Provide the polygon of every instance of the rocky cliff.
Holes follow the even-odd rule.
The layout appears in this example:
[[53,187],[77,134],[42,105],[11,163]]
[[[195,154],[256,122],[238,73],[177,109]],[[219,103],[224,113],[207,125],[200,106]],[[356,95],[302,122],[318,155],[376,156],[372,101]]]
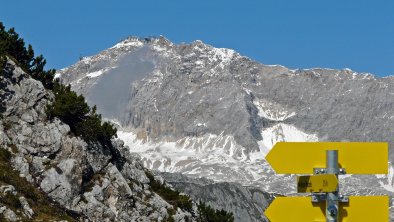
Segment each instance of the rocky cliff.
[[265,217],[264,212],[274,198],[274,195],[263,191],[259,188],[245,187],[240,184],[223,182],[221,183],[216,183],[212,180],[203,178],[197,179],[190,178],[184,175],[176,173],[161,173],[162,177],[177,189],[191,196],[196,202],[201,201],[206,203],[216,209],[224,209],[229,212],[233,212],[235,221],[257,221],[268,222],[268,219]]
[[[0,76],[1,115],[0,120],[0,157],[2,170],[7,168],[8,164],[16,171],[0,172],[0,217],[12,221],[32,219],[41,220],[131,221],[162,221],[173,217],[177,222],[192,218],[192,213],[173,206],[152,190],[150,186],[151,181],[148,177],[138,155],[131,154],[128,147],[119,140],[112,140],[112,146],[120,153],[121,158],[113,158],[112,154],[105,149],[98,143],[88,143],[70,133],[70,127],[59,120],[48,121],[45,110],[47,105],[54,97],[52,92],[46,90],[40,82],[33,79],[29,76],[11,60],[8,60],[5,68]],[[45,211],[36,205],[47,203],[49,210]],[[48,212],[52,209],[55,214],[52,218]],[[17,172],[18,177],[12,177],[13,172]],[[25,184],[30,184],[28,188],[24,188],[23,180]],[[157,177],[157,181],[163,180]]]

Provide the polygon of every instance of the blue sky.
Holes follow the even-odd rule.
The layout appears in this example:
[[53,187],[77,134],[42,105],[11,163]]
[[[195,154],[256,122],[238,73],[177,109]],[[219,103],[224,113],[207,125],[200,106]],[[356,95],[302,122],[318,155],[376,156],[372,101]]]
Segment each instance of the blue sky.
[[90,0],[69,0],[65,1],[43,0],[19,0],[17,1],[2,1],[0,9],[0,20],[8,27],[15,27],[22,37],[35,48],[36,53],[42,53],[48,60],[48,68],[61,68],[75,63],[80,56],[92,55],[115,44],[121,39],[130,35],[145,37],[162,35],[175,43],[190,42],[199,39],[216,47],[232,48],[242,54],[265,64],[279,64],[292,68],[326,67],[331,68],[350,68],[359,72],[368,72],[381,76],[394,75],[394,0],[296,0],[197,0],[154,0],[150,1]]

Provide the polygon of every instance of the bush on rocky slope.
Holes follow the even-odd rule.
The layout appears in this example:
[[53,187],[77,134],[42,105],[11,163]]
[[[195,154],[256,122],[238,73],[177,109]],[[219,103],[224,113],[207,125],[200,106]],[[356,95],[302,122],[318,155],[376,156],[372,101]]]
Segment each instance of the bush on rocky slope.
[[81,136],[86,142],[100,142],[104,146],[108,146],[111,144],[110,139],[114,136],[116,136],[116,128],[108,122],[102,123],[101,115],[97,114],[95,106],[91,109],[86,102],[84,97],[75,93],[76,92],[71,91],[70,86],[65,86],[59,83],[55,83],[53,90],[55,97],[54,101],[47,106],[47,114],[50,119],[58,118],[70,126],[71,131],[75,133],[77,136]]
[[26,49],[25,44],[23,39],[15,32],[14,28],[11,28],[7,31],[2,23],[0,21],[0,48],[2,49],[2,53],[0,50],[0,56],[4,58],[4,54],[16,60],[22,69],[35,79],[41,81],[46,89],[53,89],[53,79],[56,71],[53,69],[48,70],[44,70],[46,63],[46,61],[41,54],[40,56],[34,57],[34,51],[30,43]]
[[232,213],[229,213],[222,209],[223,210],[215,210],[208,205],[202,202],[199,202],[198,206],[199,215],[197,219],[198,222],[232,222],[234,221],[234,217]]
[[[4,55],[4,51],[1,47],[0,45],[0,70],[3,70],[6,63],[6,60]],[[0,74],[1,76],[1,71]]]
[[153,175],[149,172],[147,171],[145,172],[150,181],[149,185],[150,185],[151,189],[176,208],[178,207],[185,211],[192,212],[192,202],[189,196],[185,195],[181,195],[178,191],[174,190],[171,189],[163,184],[159,181],[155,180]]

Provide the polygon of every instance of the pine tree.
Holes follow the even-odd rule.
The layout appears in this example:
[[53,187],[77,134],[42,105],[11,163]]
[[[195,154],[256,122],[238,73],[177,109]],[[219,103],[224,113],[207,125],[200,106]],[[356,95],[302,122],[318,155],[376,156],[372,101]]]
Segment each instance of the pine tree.
[[[53,89],[53,83],[55,72],[55,70],[51,69],[46,71],[45,69],[46,61],[41,54],[40,56],[34,57],[34,52],[33,47],[29,44],[26,49],[24,40],[16,33],[14,28],[10,28],[7,32],[2,22],[0,22],[0,56],[7,56],[15,60],[21,68],[35,79],[41,81],[46,89]],[[4,59],[2,61],[4,64]]]

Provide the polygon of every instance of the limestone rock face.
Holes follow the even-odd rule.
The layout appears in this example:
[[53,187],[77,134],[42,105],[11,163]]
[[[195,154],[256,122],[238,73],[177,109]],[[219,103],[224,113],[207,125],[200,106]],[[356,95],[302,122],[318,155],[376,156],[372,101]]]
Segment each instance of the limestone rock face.
[[15,213],[15,212],[10,209],[3,206],[3,207],[0,208],[0,213],[2,214],[4,219],[8,221],[18,221],[19,219]]
[[77,92],[84,95],[90,103],[97,105],[104,117],[115,120],[123,127],[143,128],[146,134],[140,133],[141,138],[160,139],[179,139],[189,136],[210,135],[232,135],[237,143],[245,148],[245,154],[258,150],[258,142],[268,136],[260,132],[281,123],[293,126],[306,134],[314,134],[320,140],[341,140],[374,141],[385,140],[394,134],[393,126],[394,122],[393,111],[394,104],[391,98],[394,92],[394,77],[380,78],[368,73],[360,73],[347,69],[340,70],[320,68],[308,69],[291,69],[278,65],[265,65],[241,55],[234,50],[214,47],[197,40],[189,44],[174,44],[163,37],[142,38],[130,37],[96,55],[85,57],[73,65],[59,71],[58,75],[62,82],[69,84]]
[[[140,154],[145,167],[163,172],[180,173],[196,178],[205,177],[223,185],[223,193],[229,190],[225,182],[236,182],[244,186],[260,188],[267,192],[293,195],[296,189],[293,176],[277,175],[266,161],[265,156],[276,142],[317,141],[384,141],[389,143],[391,150],[394,144],[394,76],[380,78],[368,73],[360,73],[347,69],[314,68],[310,69],[292,69],[277,65],[266,65],[241,55],[233,50],[213,47],[200,41],[190,43],[174,44],[163,37],[142,38],[130,37],[95,55],[83,58],[72,66],[60,70],[57,75],[62,82],[70,84],[73,90],[85,96],[90,104],[96,104],[103,117],[114,121],[120,126],[118,134],[133,151]],[[351,195],[394,195],[393,175],[394,169],[390,164],[390,174],[386,176],[351,176],[341,179],[341,192]],[[389,162],[394,163],[394,152],[389,151]],[[194,191],[195,186],[191,184],[192,188],[184,190]],[[223,200],[224,207],[229,210],[227,203]],[[241,217],[246,215],[239,211]]]
[[[95,55],[83,58],[73,65],[61,70],[57,73],[61,81],[71,85],[72,89],[85,96],[91,104],[96,104],[103,117],[114,121],[120,125],[119,135],[131,149],[141,155],[145,167],[160,171],[186,174],[196,177],[205,177],[218,182],[238,182],[245,186],[265,187],[266,191],[287,194],[293,193],[295,189],[293,179],[278,177],[265,160],[265,156],[276,142],[283,141],[387,141],[392,148],[394,144],[394,76],[380,78],[367,73],[360,73],[347,69],[340,70],[323,68],[303,69],[291,69],[278,65],[266,65],[241,55],[233,50],[213,47],[200,41],[184,44],[174,44],[163,37],[144,38],[130,37]],[[389,180],[371,176],[360,193],[366,194],[370,192],[367,187],[373,186],[376,194],[392,193],[393,186],[387,189],[378,184],[392,184],[392,176]],[[389,161],[394,162],[394,152],[389,152]],[[349,183],[357,184],[357,179],[349,178]]]
[[[70,134],[70,127],[59,120],[49,121],[46,116],[45,108],[54,96],[50,91],[46,91],[41,83],[31,78],[12,61],[8,60],[4,75],[0,76],[0,96],[3,108],[0,120],[0,148],[9,150],[12,154],[12,166],[31,183],[36,185],[51,198],[62,206],[77,214],[81,215],[89,221],[160,221],[169,217],[168,212],[175,207],[168,203],[150,189],[148,177],[138,155],[129,154],[129,148],[124,146],[122,141],[112,140],[112,146],[119,151],[121,159],[116,159],[98,143],[87,143],[81,139]],[[17,221],[17,217],[13,211],[0,205],[0,215],[11,221]],[[26,217],[30,218],[34,213],[24,197],[19,197],[20,202]],[[178,211],[176,216],[180,221],[192,215],[188,212]],[[12,186],[1,186],[0,192],[15,192]]]

